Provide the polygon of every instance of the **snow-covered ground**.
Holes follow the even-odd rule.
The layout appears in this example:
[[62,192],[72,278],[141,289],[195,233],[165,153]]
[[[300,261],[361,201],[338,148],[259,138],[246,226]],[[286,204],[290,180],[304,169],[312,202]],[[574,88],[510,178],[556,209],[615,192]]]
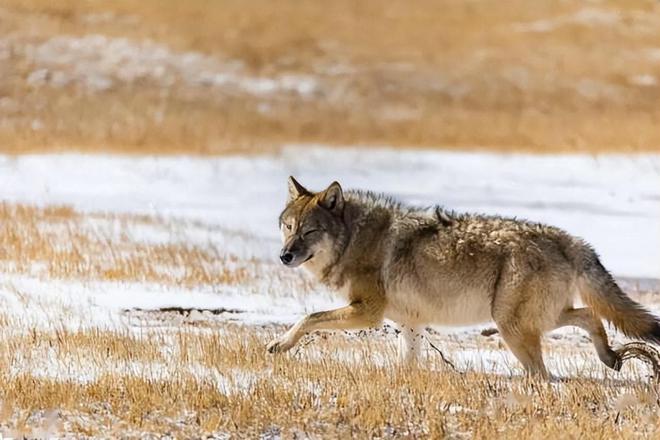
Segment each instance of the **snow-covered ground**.
[[346,188],[359,188],[387,192],[407,202],[424,205],[441,204],[453,209],[514,216],[556,225],[591,242],[602,256],[605,265],[619,277],[660,278],[660,155],[581,155],[549,156],[419,151],[397,151],[382,149],[333,149],[311,146],[290,146],[279,154],[249,157],[158,157],[62,155],[0,156],[0,183],[4,200],[40,204],[71,204],[77,209],[92,211],[142,213],[203,221],[257,237],[258,246],[248,251],[261,258],[276,261],[279,249],[277,218],[286,198],[286,176],[293,175],[312,189],[321,189],[336,179]]
[[[307,289],[291,271],[278,265],[279,241],[277,218],[286,198],[286,177],[292,174],[311,189],[321,189],[336,179],[346,188],[360,188],[386,192],[410,203],[426,205],[439,203],[453,209],[514,216],[555,224],[590,241],[601,254],[604,262],[616,275],[657,285],[660,274],[660,155],[547,156],[372,149],[333,149],[314,146],[289,146],[277,154],[248,157],[158,157],[63,155],[0,156],[0,183],[4,200],[43,206],[67,204],[83,212],[147,214],[163,219],[175,219],[179,226],[176,232],[164,230],[159,224],[136,224],[131,239],[148,243],[213,243],[222,254],[262,260],[254,279],[245,284],[188,288],[152,283],[50,279],[35,275],[6,275],[0,286],[2,305],[32,327],[51,329],[57,326],[119,328],[159,325],[159,318],[141,312],[127,316],[121,312],[127,308],[151,309],[166,306],[233,309],[239,312],[218,316],[205,312],[180,319],[210,323],[231,319],[249,324],[292,323],[302,314],[342,304],[340,299],[323,289]],[[493,340],[485,351],[477,329],[453,329],[443,341],[460,368],[479,367],[504,374],[515,364],[510,354]],[[566,367],[563,356],[549,358],[555,372],[575,371],[576,364],[598,362],[594,356],[576,359]],[[560,336],[589,351],[589,341],[576,329],[561,329]],[[96,218],[97,228],[113,228]],[[39,307],[25,307],[32,300]]]

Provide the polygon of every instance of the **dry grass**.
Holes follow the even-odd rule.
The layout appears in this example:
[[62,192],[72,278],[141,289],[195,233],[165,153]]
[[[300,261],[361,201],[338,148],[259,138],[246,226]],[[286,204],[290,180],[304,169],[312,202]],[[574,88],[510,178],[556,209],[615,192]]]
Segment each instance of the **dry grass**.
[[[182,232],[205,226],[144,216],[80,213],[68,207],[38,207],[5,203],[0,206],[0,260],[5,276],[0,288],[0,431],[4,435],[35,437],[105,437],[142,438],[146,435],[197,438],[210,435],[220,438],[318,438],[440,438],[630,438],[656,436],[659,411],[657,387],[633,366],[625,366],[628,375],[603,376],[589,342],[579,338],[549,339],[550,350],[571,374],[569,379],[549,384],[523,378],[517,364],[510,365],[511,374],[486,374],[475,366],[460,365],[458,373],[448,368],[436,352],[428,349],[422,366],[403,368],[397,365],[394,347],[397,336],[390,329],[353,334],[313,334],[291,353],[275,357],[266,353],[265,343],[284,330],[282,326],[233,324],[219,316],[174,319],[167,314],[130,313],[117,325],[97,327],[85,323],[85,313],[99,313],[84,305],[75,310],[34,294],[34,284],[28,293],[14,277],[37,277],[42,289],[50,289],[55,281],[149,283],[167,287],[195,289],[207,285],[231,285],[246,288],[257,279],[269,283],[267,263],[230,257],[211,246],[200,246]],[[431,332],[434,342],[455,362],[461,351],[504,349],[498,334],[485,337],[477,332],[450,337]],[[306,292],[305,279],[277,281],[279,288],[289,282],[298,291]],[[152,315],[159,315],[158,325],[143,325]],[[12,297],[20,299],[20,309],[11,309]],[[152,236],[152,242],[143,240],[146,227]],[[584,357],[595,362],[579,366]]]
[[[569,371],[569,379],[549,384],[524,378],[517,363],[509,366],[511,374],[483,373],[488,370],[459,360],[462,352],[491,352],[505,349],[499,335],[481,336],[478,331],[455,337],[432,332],[430,337],[458,366],[458,371],[450,370],[437,353],[427,348],[422,366],[406,368],[397,365],[394,347],[397,336],[391,329],[367,332],[310,335],[290,354],[272,357],[263,347],[284,327],[234,324],[221,315],[178,316],[166,313],[130,312],[111,327],[88,325],[84,315],[98,313],[91,306],[58,304],[56,297],[34,296],[34,284],[29,292],[11,277],[37,277],[43,289],[50,289],[54,281],[143,283],[189,289],[212,285],[251,286],[257,279],[274,282],[265,262],[230,257],[218,249],[198,245],[184,233],[205,226],[146,216],[82,213],[67,207],[40,207],[5,203],[0,206],[0,258],[5,276],[2,285],[0,324],[0,434],[31,437],[74,436],[142,438],[146,435],[196,438],[205,436],[251,438],[259,437],[458,438],[630,438],[660,436],[657,386],[633,365],[623,366],[628,375],[605,375],[585,337],[553,338],[547,340],[554,367]],[[20,299],[20,309],[10,309],[13,297]],[[298,288],[306,289],[303,278],[294,280]],[[643,296],[648,301],[657,301],[657,297]],[[593,363],[580,364],[585,357]]]
[[[575,379],[552,385],[531,380],[471,372],[462,374],[446,370],[438,357],[429,357],[423,368],[401,369],[388,360],[383,366],[370,361],[373,351],[392,355],[391,346],[381,337],[366,339],[337,336],[320,340],[292,355],[272,357],[262,348],[273,330],[227,325],[221,334],[191,332],[179,328],[136,336],[119,332],[36,333],[24,338],[2,337],[0,391],[5,410],[3,428],[31,436],[50,423],[50,435],[66,432],[77,435],[137,437],[144,433],[190,437],[217,434],[257,437],[261,435],[291,438],[296,436],[406,438],[410,437],[487,438],[631,438],[657,435],[658,399],[655,389],[641,382],[624,386],[613,379],[603,381]],[[66,375],[67,365],[76,365],[91,375],[82,381]],[[362,361],[348,362],[332,354],[350,349],[351,356]],[[48,353],[52,370],[37,374]],[[32,352],[32,360],[25,361],[24,352]],[[168,352],[164,367],[162,349]],[[23,370],[16,371],[17,359]]]
[[[188,286],[201,285],[234,284],[245,282],[249,275],[244,268],[237,266],[235,257],[222,255],[210,243],[205,247],[183,243],[149,243],[135,238],[137,227],[145,224],[172,234],[183,225],[175,221],[165,224],[161,220],[144,216],[126,216],[110,214],[82,215],[65,206],[40,208],[32,206],[1,203],[0,208],[0,262],[4,263],[6,272],[34,274],[34,266],[41,267],[40,275],[53,279],[120,281],[136,281]],[[258,267],[259,261],[250,261],[246,264]]]
[[[0,143],[5,152],[78,150],[148,153],[213,153],[265,151],[285,142],[320,142],[334,144],[375,144],[546,151],[658,151],[660,144],[660,48],[660,5],[652,0],[604,0],[595,3],[517,0],[512,2],[403,0],[389,1],[282,1],[142,1],[6,0],[0,9]],[[98,91],[79,78],[90,70],[90,64],[77,64],[76,57],[55,64],[34,58],[34,50],[57,36],[85,37],[94,34],[130,39],[134,47],[147,39],[167,47],[173,57],[192,50],[217,60],[216,73],[236,72],[242,77],[277,79],[287,75],[305,75],[317,85],[309,94],[284,89],[260,94],[234,86],[194,84],[179,76],[166,85],[155,71],[171,65],[145,64],[146,73],[129,81],[109,74],[113,85]],[[44,80],[27,81],[38,69],[48,69]],[[60,87],[57,79],[75,72],[80,75]],[[113,50],[104,46],[96,51],[102,54]]]

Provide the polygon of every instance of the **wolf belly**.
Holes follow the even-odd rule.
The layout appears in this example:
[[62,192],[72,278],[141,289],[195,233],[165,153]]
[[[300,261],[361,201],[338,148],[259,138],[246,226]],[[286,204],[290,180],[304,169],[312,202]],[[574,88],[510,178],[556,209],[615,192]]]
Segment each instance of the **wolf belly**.
[[468,289],[457,291],[447,291],[427,292],[408,286],[400,285],[386,293],[387,303],[385,311],[385,317],[397,322],[413,324],[431,324],[455,326],[478,324],[491,321],[491,306],[488,293],[484,291]]

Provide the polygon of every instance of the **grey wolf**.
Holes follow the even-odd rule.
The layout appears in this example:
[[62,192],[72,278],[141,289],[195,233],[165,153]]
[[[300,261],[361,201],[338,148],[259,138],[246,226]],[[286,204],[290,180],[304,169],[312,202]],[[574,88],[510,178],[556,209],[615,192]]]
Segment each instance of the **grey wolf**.
[[[421,333],[426,325],[468,325],[494,321],[504,341],[529,374],[548,377],[541,350],[541,338],[544,333],[563,326],[577,326],[589,333],[601,361],[616,371],[621,367],[621,359],[609,344],[601,319],[607,320],[627,336],[656,343],[660,342],[660,323],[656,317],[625,294],[602,264],[593,248],[583,241],[556,227],[520,220],[472,214],[458,214],[440,207],[426,208],[409,207],[385,196],[363,191],[343,191],[339,183],[334,182],[321,192],[311,192],[290,176],[288,202],[279,219],[284,244],[280,256],[283,264],[291,268],[300,266],[311,272],[318,280],[345,295],[349,305],[338,309],[310,314],[298,322],[285,334],[268,345],[269,352],[282,352],[290,349],[308,332],[325,329],[353,329],[379,326],[385,317],[402,327],[400,353],[405,361],[415,361],[419,352]],[[586,307],[575,307],[579,296]]]

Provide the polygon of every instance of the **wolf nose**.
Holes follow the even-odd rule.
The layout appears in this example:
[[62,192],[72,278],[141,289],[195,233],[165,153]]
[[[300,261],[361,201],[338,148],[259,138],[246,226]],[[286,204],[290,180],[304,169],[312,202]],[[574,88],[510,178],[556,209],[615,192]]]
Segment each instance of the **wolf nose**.
[[285,252],[280,255],[280,260],[286,265],[290,264],[293,260],[294,259],[294,255],[290,252]]

